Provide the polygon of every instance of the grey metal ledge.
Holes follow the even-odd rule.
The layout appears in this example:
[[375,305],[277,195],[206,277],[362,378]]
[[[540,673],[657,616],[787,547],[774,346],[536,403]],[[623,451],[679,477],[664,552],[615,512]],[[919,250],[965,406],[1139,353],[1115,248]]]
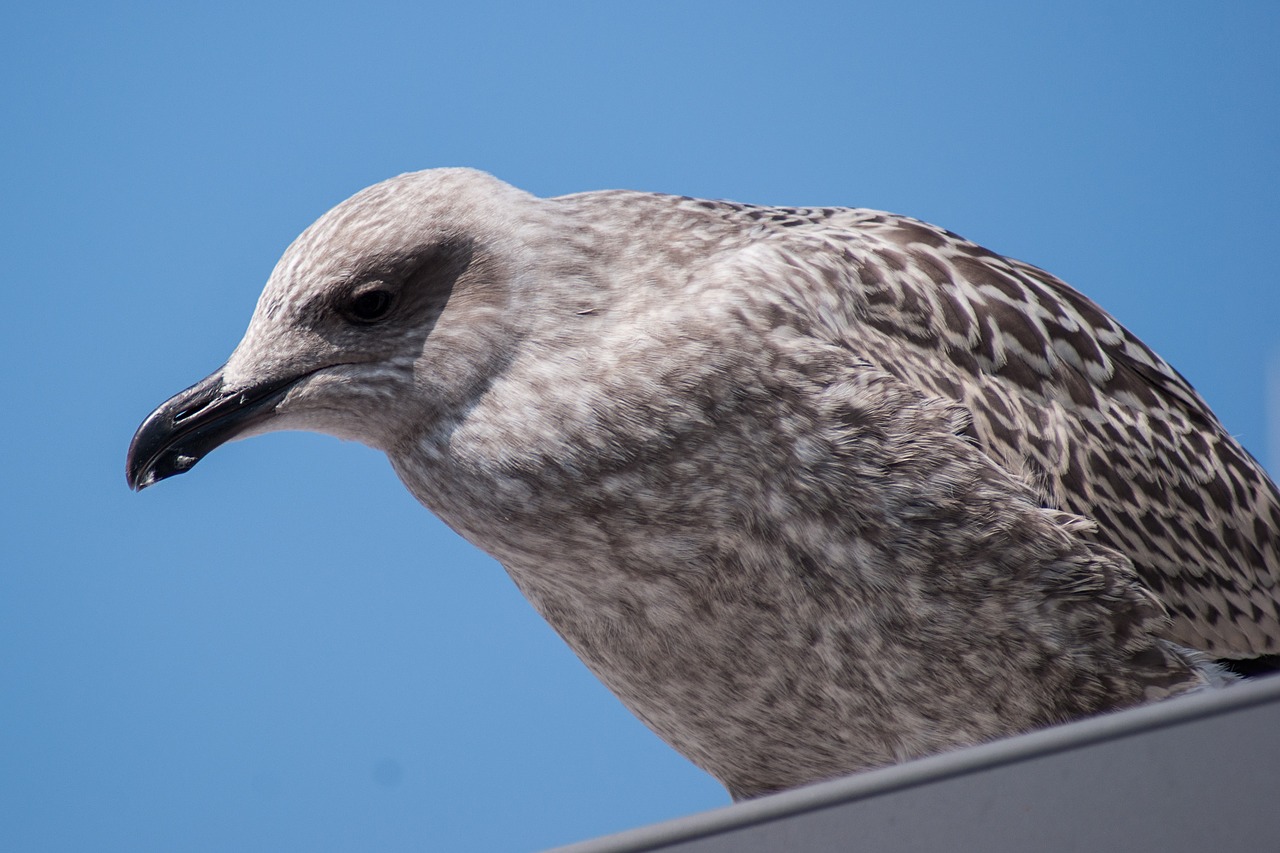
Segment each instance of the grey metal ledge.
[[1189,696],[865,773],[557,849],[554,853],[760,853],[858,850],[879,853],[941,851],[995,853],[1035,851],[1280,851],[1280,675]]

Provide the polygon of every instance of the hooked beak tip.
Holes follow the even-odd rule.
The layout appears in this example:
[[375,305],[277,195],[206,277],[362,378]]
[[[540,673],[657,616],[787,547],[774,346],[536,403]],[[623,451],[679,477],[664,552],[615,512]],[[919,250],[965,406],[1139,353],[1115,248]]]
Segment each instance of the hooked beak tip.
[[131,490],[140,491],[162,480],[188,471],[212,450],[274,414],[275,407],[298,377],[284,377],[227,393],[220,368],[205,379],[176,395],[153,411],[140,425],[131,442],[126,459],[126,480]]

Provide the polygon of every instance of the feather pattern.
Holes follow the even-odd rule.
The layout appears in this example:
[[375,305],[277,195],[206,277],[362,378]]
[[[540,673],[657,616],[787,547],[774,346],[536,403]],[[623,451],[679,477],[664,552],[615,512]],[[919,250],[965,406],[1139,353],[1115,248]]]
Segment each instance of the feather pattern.
[[[1227,682],[1205,656],[1246,659],[1280,652],[1280,499],[1274,484],[1176,371],[1095,304],[1048,273],[916,220],[865,209],[768,207],[616,190],[540,200],[474,170],[440,170],[400,176],[359,193],[320,219],[287,250],[268,283],[244,339],[220,372],[173,398],[143,423],[130,451],[129,480],[136,488],[189,469],[208,449],[235,436],[290,427],[328,432],[384,450],[410,492],[457,531],[501,562],[522,591],[585,662],[644,722],[743,798]],[[353,317],[355,295],[372,293],[377,316]]]

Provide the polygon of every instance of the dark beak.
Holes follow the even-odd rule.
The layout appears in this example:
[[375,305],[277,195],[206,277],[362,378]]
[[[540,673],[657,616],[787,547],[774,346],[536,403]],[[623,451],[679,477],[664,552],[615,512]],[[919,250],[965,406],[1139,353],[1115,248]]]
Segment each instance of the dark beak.
[[220,369],[207,378],[174,396],[149,415],[138,428],[129,447],[126,463],[127,482],[132,489],[140,490],[161,480],[187,471],[209,452],[243,432],[251,426],[270,417],[285,394],[299,377],[288,377],[245,388],[226,390]]

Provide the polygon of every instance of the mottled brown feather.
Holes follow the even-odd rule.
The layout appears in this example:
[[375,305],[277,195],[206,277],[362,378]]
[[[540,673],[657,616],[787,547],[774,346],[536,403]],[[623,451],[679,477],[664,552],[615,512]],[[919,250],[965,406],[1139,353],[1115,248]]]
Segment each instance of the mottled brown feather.
[[[523,592],[596,674],[657,733],[743,798],[1223,683],[1199,652],[1242,659],[1279,651],[1280,499],[1272,482],[1179,374],[1092,302],[1049,274],[918,221],[866,209],[765,207],[613,190],[540,200],[476,171],[443,170],[401,176],[363,191],[323,217],[291,246],[272,275],[244,339],[220,373],[194,389],[218,388],[218,418],[239,400],[258,400],[246,428],[322,430],[384,450],[410,492],[461,534],[499,560]],[[143,425],[144,457],[130,459],[130,481],[137,487],[192,467],[181,443],[201,435],[180,394]],[[397,308],[376,324],[352,324],[341,312],[356,286],[394,292]],[[288,389],[268,410],[259,388]],[[214,424],[221,441],[234,436],[226,419]]]

